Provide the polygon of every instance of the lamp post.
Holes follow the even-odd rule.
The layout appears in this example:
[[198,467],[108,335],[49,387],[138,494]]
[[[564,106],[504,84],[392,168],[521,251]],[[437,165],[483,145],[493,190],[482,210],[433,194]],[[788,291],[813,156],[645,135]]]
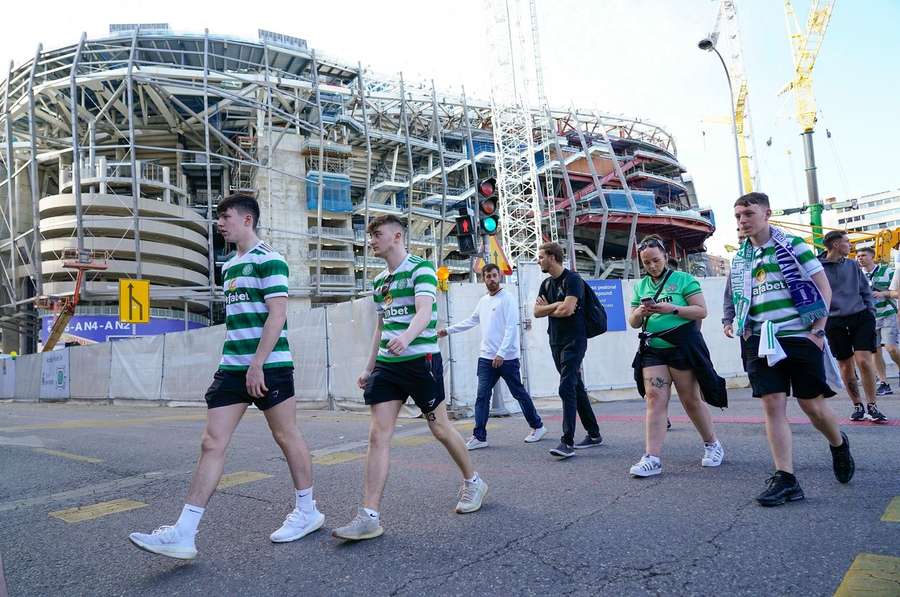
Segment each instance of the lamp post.
[[744,189],[743,180],[741,172],[741,160],[735,114],[735,103],[731,78],[726,64],[722,56],[715,46],[715,38],[705,38],[698,43],[699,49],[710,52],[715,52],[723,66],[728,84],[731,102],[729,111],[731,115],[735,148],[735,152],[737,161],[737,169],[739,192],[740,196],[744,194]]

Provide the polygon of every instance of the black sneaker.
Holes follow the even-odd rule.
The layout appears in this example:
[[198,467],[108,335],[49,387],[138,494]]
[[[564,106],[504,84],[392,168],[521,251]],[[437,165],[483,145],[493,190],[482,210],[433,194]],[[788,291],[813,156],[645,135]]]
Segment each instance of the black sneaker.
[[858,403],[854,405],[854,409],[853,413],[849,417],[851,421],[862,421],[865,417],[866,413],[865,408],[862,403]]
[[866,406],[868,415],[871,420],[875,422],[883,422],[887,421],[887,417],[882,413],[879,410],[875,404],[871,403]]
[[836,479],[841,483],[848,483],[853,477],[855,470],[855,463],[850,451],[848,439],[844,432],[840,432],[843,440],[842,445],[837,447],[830,446],[833,462],[833,468]]
[[667,431],[670,430],[672,426],[671,422],[669,418],[667,418],[667,425],[666,427]]
[[881,381],[878,386],[876,390],[876,396],[892,395],[893,393],[891,386],[887,382]]
[[557,447],[550,450],[550,454],[558,457],[562,459],[573,457],[575,454],[573,447],[562,442],[560,442]]
[[599,446],[603,443],[602,436],[591,437],[590,435],[586,435],[583,440],[574,445],[574,449],[584,449]]
[[767,480],[768,488],[756,498],[758,502],[761,506],[769,507],[781,505],[788,501],[795,501],[804,499],[804,495],[802,489],[794,476],[781,471],[777,471],[774,475]]

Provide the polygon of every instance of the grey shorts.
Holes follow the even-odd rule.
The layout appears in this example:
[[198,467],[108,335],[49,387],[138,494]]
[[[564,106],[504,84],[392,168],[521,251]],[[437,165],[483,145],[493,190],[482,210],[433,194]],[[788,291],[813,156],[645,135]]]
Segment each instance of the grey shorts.
[[897,314],[887,317],[881,318],[876,321],[876,346],[889,345],[898,345],[898,320]]

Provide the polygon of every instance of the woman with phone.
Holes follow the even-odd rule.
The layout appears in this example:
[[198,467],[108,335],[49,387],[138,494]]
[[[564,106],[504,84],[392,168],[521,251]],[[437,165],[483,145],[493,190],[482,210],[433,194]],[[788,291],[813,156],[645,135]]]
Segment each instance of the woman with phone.
[[725,396],[724,380],[715,373],[705,344],[695,323],[708,315],[699,281],[686,272],[667,268],[667,253],[661,238],[649,235],[639,244],[638,253],[647,274],[634,286],[629,323],[633,328],[640,328],[641,343],[633,364],[638,390],[646,400],[645,433],[645,454],[629,471],[634,477],[647,477],[662,473],[661,452],[666,433],[667,411],[673,382],[684,409],[703,440],[704,448],[701,467],[718,467],[724,459],[724,449],[715,434],[710,413],[700,396],[712,403],[724,406]]

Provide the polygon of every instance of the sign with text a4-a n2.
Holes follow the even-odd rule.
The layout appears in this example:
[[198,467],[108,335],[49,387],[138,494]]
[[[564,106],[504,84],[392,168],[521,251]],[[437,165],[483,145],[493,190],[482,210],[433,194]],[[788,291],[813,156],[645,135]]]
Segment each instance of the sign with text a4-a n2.
[[608,327],[608,331],[626,331],[625,309],[623,298],[623,293],[621,280],[604,280],[595,279],[586,281],[594,291],[607,313]]
[[148,323],[150,319],[150,292],[149,281],[145,280],[123,279],[119,279],[119,317],[120,321],[128,323]]

